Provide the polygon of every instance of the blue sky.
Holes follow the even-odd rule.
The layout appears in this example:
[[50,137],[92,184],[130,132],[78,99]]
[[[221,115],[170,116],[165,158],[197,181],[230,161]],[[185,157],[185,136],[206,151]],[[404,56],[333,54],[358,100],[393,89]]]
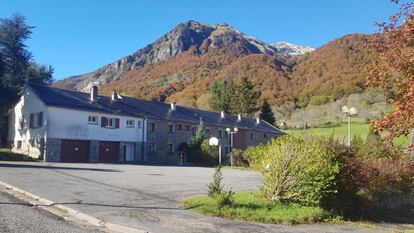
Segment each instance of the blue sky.
[[399,8],[387,0],[260,0],[251,1],[243,0],[141,0],[38,0],[34,1],[26,0],[0,0],[0,18],[10,17],[14,12],[18,12],[27,17],[28,24],[36,27],[33,31],[32,37],[27,43],[37,62],[44,64],[50,64],[55,67],[55,79],[60,79],[68,76],[81,74],[92,71],[121,57],[134,52],[157,39],[180,23],[191,19],[205,23],[227,23],[241,31],[265,42],[272,43],[279,41],[287,41],[293,43],[318,47],[338,37],[351,33],[371,33],[376,32],[373,22],[385,20]]

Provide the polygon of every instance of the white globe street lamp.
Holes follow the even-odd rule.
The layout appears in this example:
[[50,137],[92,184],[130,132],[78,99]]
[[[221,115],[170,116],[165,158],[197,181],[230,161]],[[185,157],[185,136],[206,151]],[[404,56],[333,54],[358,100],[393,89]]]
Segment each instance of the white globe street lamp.
[[358,112],[357,108],[353,107],[349,107],[345,105],[345,106],[342,107],[342,111],[348,118],[348,140],[347,145],[350,146],[351,146],[351,117],[355,117],[358,113]]
[[[234,139],[233,134],[237,133],[238,132],[238,128],[236,127],[232,128],[234,129],[228,128],[226,128],[226,132],[230,134],[230,153],[233,149],[233,145],[234,141],[233,141]],[[230,161],[232,167],[233,165],[232,153],[231,156]]]

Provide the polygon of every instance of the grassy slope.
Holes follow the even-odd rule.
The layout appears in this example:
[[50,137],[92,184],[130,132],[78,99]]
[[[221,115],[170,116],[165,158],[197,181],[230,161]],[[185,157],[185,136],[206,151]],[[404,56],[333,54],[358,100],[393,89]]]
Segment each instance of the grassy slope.
[[[334,123],[324,126],[316,128],[300,129],[286,130],[286,132],[292,135],[299,136],[304,136],[315,135],[324,137],[328,137],[332,135],[340,140],[347,141],[348,123],[346,122],[342,122],[340,123]],[[365,139],[369,131],[370,125],[365,123],[363,119],[353,119],[351,127],[351,137],[358,135],[364,139]],[[407,149],[410,141],[410,136],[402,136],[394,139],[394,143],[403,147]],[[384,136],[387,134],[385,133],[382,135]]]
[[25,155],[14,153],[9,150],[10,149],[0,148],[0,161],[40,161],[34,158],[30,157],[29,157]]
[[233,205],[231,206],[226,206],[220,211],[218,210],[214,200],[206,195],[201,195],[188,199],[183,203],[184,207],[196,209],[195,210],[200,213],[212,216],[217,216],[241,219],[267,223],[283,223],[287,224],[302,223],[312,223],[332,219],[332,217],[324,210],[318,207],[307,207],[295,204],[283,204],[277,203],[269,204],[261,197],[259,192],[242,192],[234,194]]

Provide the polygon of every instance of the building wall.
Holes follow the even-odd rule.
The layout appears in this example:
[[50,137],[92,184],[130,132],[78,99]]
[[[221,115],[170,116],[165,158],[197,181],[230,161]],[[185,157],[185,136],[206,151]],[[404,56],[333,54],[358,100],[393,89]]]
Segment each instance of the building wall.
[[[143,118],[114,115],[99,113],[76,110],[53,107],[48,107],[49,113],[48,136],[52,138],[68,139],[87,140],[110,141],[137,142],[141,142],[143,139]],[[120,128],[107,128],[101,127],[101,117],[114,118],[120,118]],[[88,124],[88,116],[97,116],[98,120],[97,124]],[[128,120],[135,120],[135,126],[132,128],[127,127],[126,122]],[[140,127],[136,126],[138,121],[140,121]]]
[[[177,152],[177,148],[183,143],[186,143],[193,135],[193,128],[197,128],[198,124],[175,121],[150,120],[148,122],[148,130],[146,146],[147,154],[147,158],[145,162],[152,163],[162,163],[179,164],[181,159]],[[234,148],[244,149],[250,146],[254,146],[272,139],[278,135],[242,129],[236,133],[234,140]],[[205,138],[216,137],[219,139],[219,144],[222,145],[222,152],[223,156],[228,154],[226,153],[230,151],[231,137],[230,135],[225,132],[226,126],[221,127],[214,125],[205,124]],[[173,144],[174,149],[174,153],[167,152],[168,144]],[[156,148],[155,152],[150,152],[151,144],[154,144]],[[173,125],[173,133],[168,132],[168,125]],[[151,133],[151,123],[155,123],[155,131]],[[190,125],[190,130],[187,130],[187,125]],[[220,138],[219,129],[222,133]],[[253,138],[251,138],[251,134],[254,134]],[[179,125],[181,125],[181,131],[179,126]]]
[[[12,145],[12,150],[17,153],[21,153],[36,158],[42,158],[44,154],[46,133],[47,129],[47,114],[48,116],[47,107],[43,103],[33,92],[30,88],[27,88],[23,94],[19,101],[11,111],[9,115],[9,125],[8,140]],[[43,112],[43,118],[42,127],[36,128],[29,128],[30,113],[37,113],[39,112]],[[20,121],[21,117],[23,120],[23,128],[20,129]]]

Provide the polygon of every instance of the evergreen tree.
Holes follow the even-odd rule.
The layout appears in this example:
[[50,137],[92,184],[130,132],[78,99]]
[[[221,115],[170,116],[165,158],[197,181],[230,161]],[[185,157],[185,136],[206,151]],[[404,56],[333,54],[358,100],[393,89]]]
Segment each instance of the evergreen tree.
[[273,113],[271,107],[267,101],[268,100],[264,100],[261,106],[261,109],[260,118],[273,125],[275,125],[275,118]]
[[257,102],[261,94],[260,92],[254,90],[254,86],[247,78],[243,78],[241,83],[235,88],[235,95],[232,99],[231,106],[231,113],[236,114],[240,113],[248,116],[251,117],[259,110]]
[[217,81],[211,85],[210,89],[211,97],[210,104],[210,108],[215,111],[223,111],[227,113],[231,113],[230,110],[231,112],[232,99],[234,95],[235,85],[233,82],[229,81]]

